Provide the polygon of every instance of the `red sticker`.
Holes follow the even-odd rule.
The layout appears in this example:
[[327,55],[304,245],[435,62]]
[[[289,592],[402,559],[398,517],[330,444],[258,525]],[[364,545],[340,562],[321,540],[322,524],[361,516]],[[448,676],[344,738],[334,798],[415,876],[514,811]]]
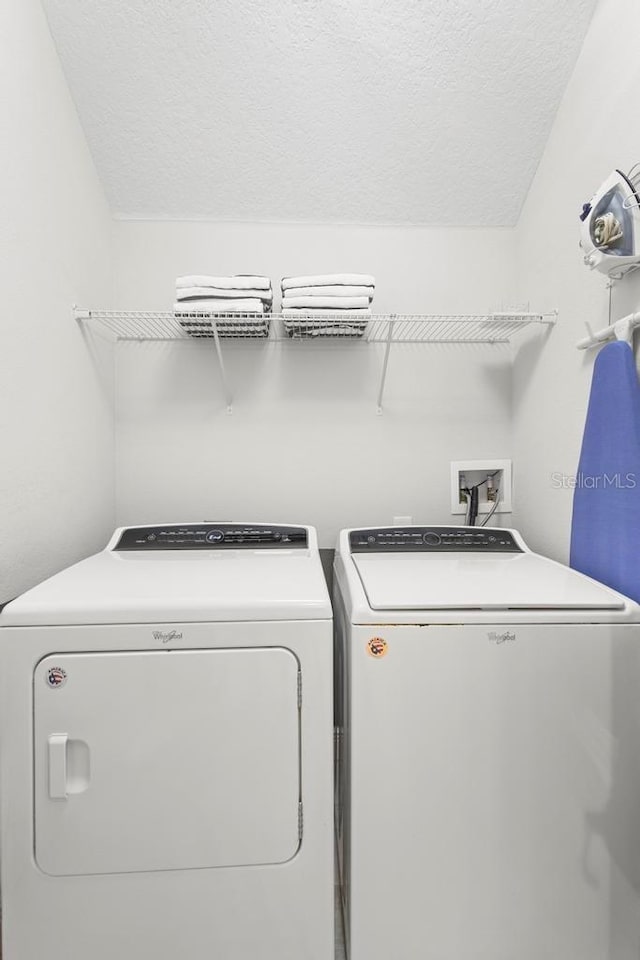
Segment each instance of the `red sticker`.
[[388,649],[386,640],[378,637],[373,637],[367,643],[367,653],[372,657],[376,659],[380,659],[387,655]]

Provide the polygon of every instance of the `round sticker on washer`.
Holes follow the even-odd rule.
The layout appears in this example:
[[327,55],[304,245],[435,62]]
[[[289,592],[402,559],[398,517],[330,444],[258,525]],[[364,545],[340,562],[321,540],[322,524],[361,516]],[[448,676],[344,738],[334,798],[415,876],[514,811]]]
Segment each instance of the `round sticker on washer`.
[[378,637],[373,637],[367,643],[367,652],[371,657],[379,659],[387,655],[388,649],[386,640]]
[[62,686],[66,683],[67,676],[66,671],[61,667],[55,666],[48,669],[45,678],[47,686],[51,688],[58,688]]

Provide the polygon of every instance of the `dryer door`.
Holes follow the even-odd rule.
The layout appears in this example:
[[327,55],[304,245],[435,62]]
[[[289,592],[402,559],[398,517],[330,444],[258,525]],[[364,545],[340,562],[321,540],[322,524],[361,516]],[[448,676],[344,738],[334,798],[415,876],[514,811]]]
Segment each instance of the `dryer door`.
[[35,854],[39,868],[51,875],[95,874],[279,863],[291,858],[299,847],[300,747],[298,693],[298,660],[284,648],[254,648],[52,655],[40,662],[34,672]]

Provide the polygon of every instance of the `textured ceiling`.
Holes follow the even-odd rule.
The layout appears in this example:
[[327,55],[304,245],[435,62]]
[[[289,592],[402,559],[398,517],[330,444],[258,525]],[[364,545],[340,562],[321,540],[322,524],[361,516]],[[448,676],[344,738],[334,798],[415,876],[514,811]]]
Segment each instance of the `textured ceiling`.
[[512,225],[518,216],[597,0],[250,0],[42,0],[86,134],[114,214],[122,217],[413,223],[447,225]]

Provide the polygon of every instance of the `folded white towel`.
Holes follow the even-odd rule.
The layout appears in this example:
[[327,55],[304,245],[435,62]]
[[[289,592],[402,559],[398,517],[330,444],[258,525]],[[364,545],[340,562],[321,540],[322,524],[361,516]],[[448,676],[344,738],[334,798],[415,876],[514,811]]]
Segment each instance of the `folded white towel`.
[[324,286],[320,285],[318,286],[288,287],[284,292],[287,297],[310,296],[352,297],[357,296],[365,296],[371,301],[375,290],[374,286],[354,285],[346,285]]
[[375,278],[369,275],[353,274],[334,274],[330,275],[303,276],[282,278],[281,285],[282,291],[293,287],[312,286],[326,286],[347,285],[368,286],[375,287]]
[[176,288],[176,298],[181,301],[196,298],[225,298],[229,299],[238,298],[258,298],[264,301],[271,302],[273,298],[273,294],[271,290],[249,289],[231,289],[197,286],[180,288]]
[[197,287],[212,287],[216,288],[250,290],[254,289],[267,290],[271,289],[271,280],[267,277],[248,275],[239,275],[231,277],[217,277],[202,275],[189,275],[176,278],[176,288]]
[[258,298],[238,299],[209,298],[205,299],[178,302],[174,303],[174,313],[181,315],[196,313],[263,313],[263,302]]
[[365,308],[369,306],[369,298],[365,296],[357,297],[304,296],[298,297],[289,297],[287,292],[282,301],[283,308],[323,308],[335,310]]
[[291,309],[282,307],[282,316],[286,318],[297,318],[303,320],[305,316],[312,317],[323,317],[328,318],[335,317],[340,320],[344,318],[357,317],[371,317],[371,310],[367,308],[343,310],[319,309],[309,308],[295,308]]

